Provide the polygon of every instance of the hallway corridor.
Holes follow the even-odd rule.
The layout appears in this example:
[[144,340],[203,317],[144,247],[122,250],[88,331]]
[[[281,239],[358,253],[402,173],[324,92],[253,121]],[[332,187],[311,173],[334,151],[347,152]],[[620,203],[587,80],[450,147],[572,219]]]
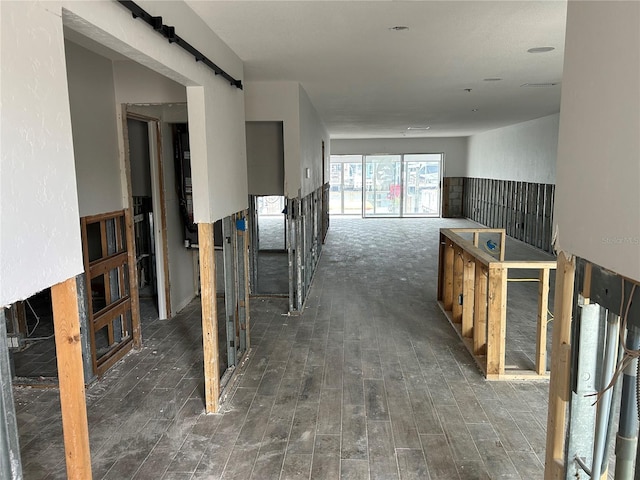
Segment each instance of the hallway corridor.
[[[438,228],[470,225],[466,220],[434,219],[363,219],[334,217],[303,316],[286,316],[286,299],[251,299],[252,350],[225,393],[220,414],[203,415],[202,349],[198,299],[172,321],[155,321],[143,328],[143,350],[132,353],[86,392],[94,479],[387,479],[542,479],[548,387],[546,382],[485,382],[436,303]],[[58,391],[17,388],[15,394],[26,479],[65,478]],[[511,332],[520,339],[525,357],[535,334],[535,325],[526,325],[530,340],[518,320]],[[537,299],[521,297],[520,310],[534,312]],[[506,252],[525,249],[530,254],[535,251],[514,242]]]

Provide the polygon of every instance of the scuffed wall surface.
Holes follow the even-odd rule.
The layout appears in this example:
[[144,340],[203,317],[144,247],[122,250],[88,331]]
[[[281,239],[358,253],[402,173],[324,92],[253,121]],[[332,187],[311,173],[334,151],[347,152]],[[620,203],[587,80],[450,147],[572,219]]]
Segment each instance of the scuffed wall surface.
[[1,42],[1,100],[0,223],[0,306],[25,298],[43,289],[75,276],[83,271],[78,205],[66,77],[62,23],[59,6],[55,3],[17,2],[0,2]]
[[79,211],[81,217],[119,210],[123,208],[122,197],[122,184],[116,123],[116,109],[112,62],[67,40],[65,45],[76,171]]
[[467,166],[463,176],[470,177],[520,181],[549,184],[555,183],[555,170],[558,140],[558,129],[559,115],[555,114],[526,122],[486,132],[469,137]]
[[584,258],[603,267],[640,282],[640,20],[640,2],[589,2],[571,1],[568,6],[565,59],[561,106],[554,222],[558,249]]

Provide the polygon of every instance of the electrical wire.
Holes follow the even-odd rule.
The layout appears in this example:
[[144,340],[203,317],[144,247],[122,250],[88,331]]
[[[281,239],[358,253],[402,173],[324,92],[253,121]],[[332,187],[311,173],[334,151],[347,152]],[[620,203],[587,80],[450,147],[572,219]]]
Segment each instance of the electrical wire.
[[[610,389],[616,384],[619,377],[624,371],[627,366],[635,359],[640,358],[640,350],[631,350],[626,347],[624,336],[624,332],[626,331],[628,315],[637,285],[634,283],[625,307],[625,279],[621,277],[622,289],[621,291],[620,314],[624,312],[619,330],[619,341],[624,351],[622,359],[618,362],[612,378],[608,385],[602,390],[587,396],[595,396],[596,399],[593,405],[597,404],[604,393]],[[637,386],[637,394],[638,400],[640,403],[640,393]],[[640,412],[639,417],[640,420]]]
[[30,333],[27,325],[27,337],[31,337],[37,328],[40,322],[40,317],[38,316],[28,300],[25,300],[25,302],[33,314],[36,319],[36,323]]

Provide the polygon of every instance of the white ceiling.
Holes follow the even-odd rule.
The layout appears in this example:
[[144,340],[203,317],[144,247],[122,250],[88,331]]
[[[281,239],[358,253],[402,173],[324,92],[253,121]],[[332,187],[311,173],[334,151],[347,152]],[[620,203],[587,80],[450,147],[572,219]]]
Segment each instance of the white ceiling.
[[[526,83],[560,82],[562,74],[566,9],[565,1],[212,1],[187,0],[188,5],[245,61],[245,81],[296,81],[301,83],[334,138],[398,137],[407,136],[465,136],[559,112],[560,85],[549,87],[520,87]],[[554,46],[551,53],[528,54],[528,48]],[[392,31],[390,26],[409,26],[409,31]],[[430,126],[428,131],[411,131],[406,128]],[[483,81],[498,76],[502,81]]]

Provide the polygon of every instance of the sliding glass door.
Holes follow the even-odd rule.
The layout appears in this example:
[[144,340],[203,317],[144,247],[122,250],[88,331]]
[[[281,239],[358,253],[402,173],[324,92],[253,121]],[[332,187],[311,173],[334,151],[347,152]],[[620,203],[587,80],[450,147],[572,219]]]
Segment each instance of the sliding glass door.
[[330,158],[330,214],[341,215],[361,215],[362,211],[362,169],[363,167],[361,155],[337,155]]
[[330,159],[330,215],[361,215],[365,217],[436,217],[440,215],[441,194],[442,154],[381,154],[377,155],[332,155]]
[[440,184],[441,174],[440,170],[441,160],[441,154],[404,154],[403,195],[403,207],[402,216],[439,216],[440,212]]
[[364,216],[369,217],[380,217],[387,216],[396,217],[401,216],[401,208],[402,186],[401,182],[402,174],[402,157],[399,155],[365,155],[366,187],[364,193]]

